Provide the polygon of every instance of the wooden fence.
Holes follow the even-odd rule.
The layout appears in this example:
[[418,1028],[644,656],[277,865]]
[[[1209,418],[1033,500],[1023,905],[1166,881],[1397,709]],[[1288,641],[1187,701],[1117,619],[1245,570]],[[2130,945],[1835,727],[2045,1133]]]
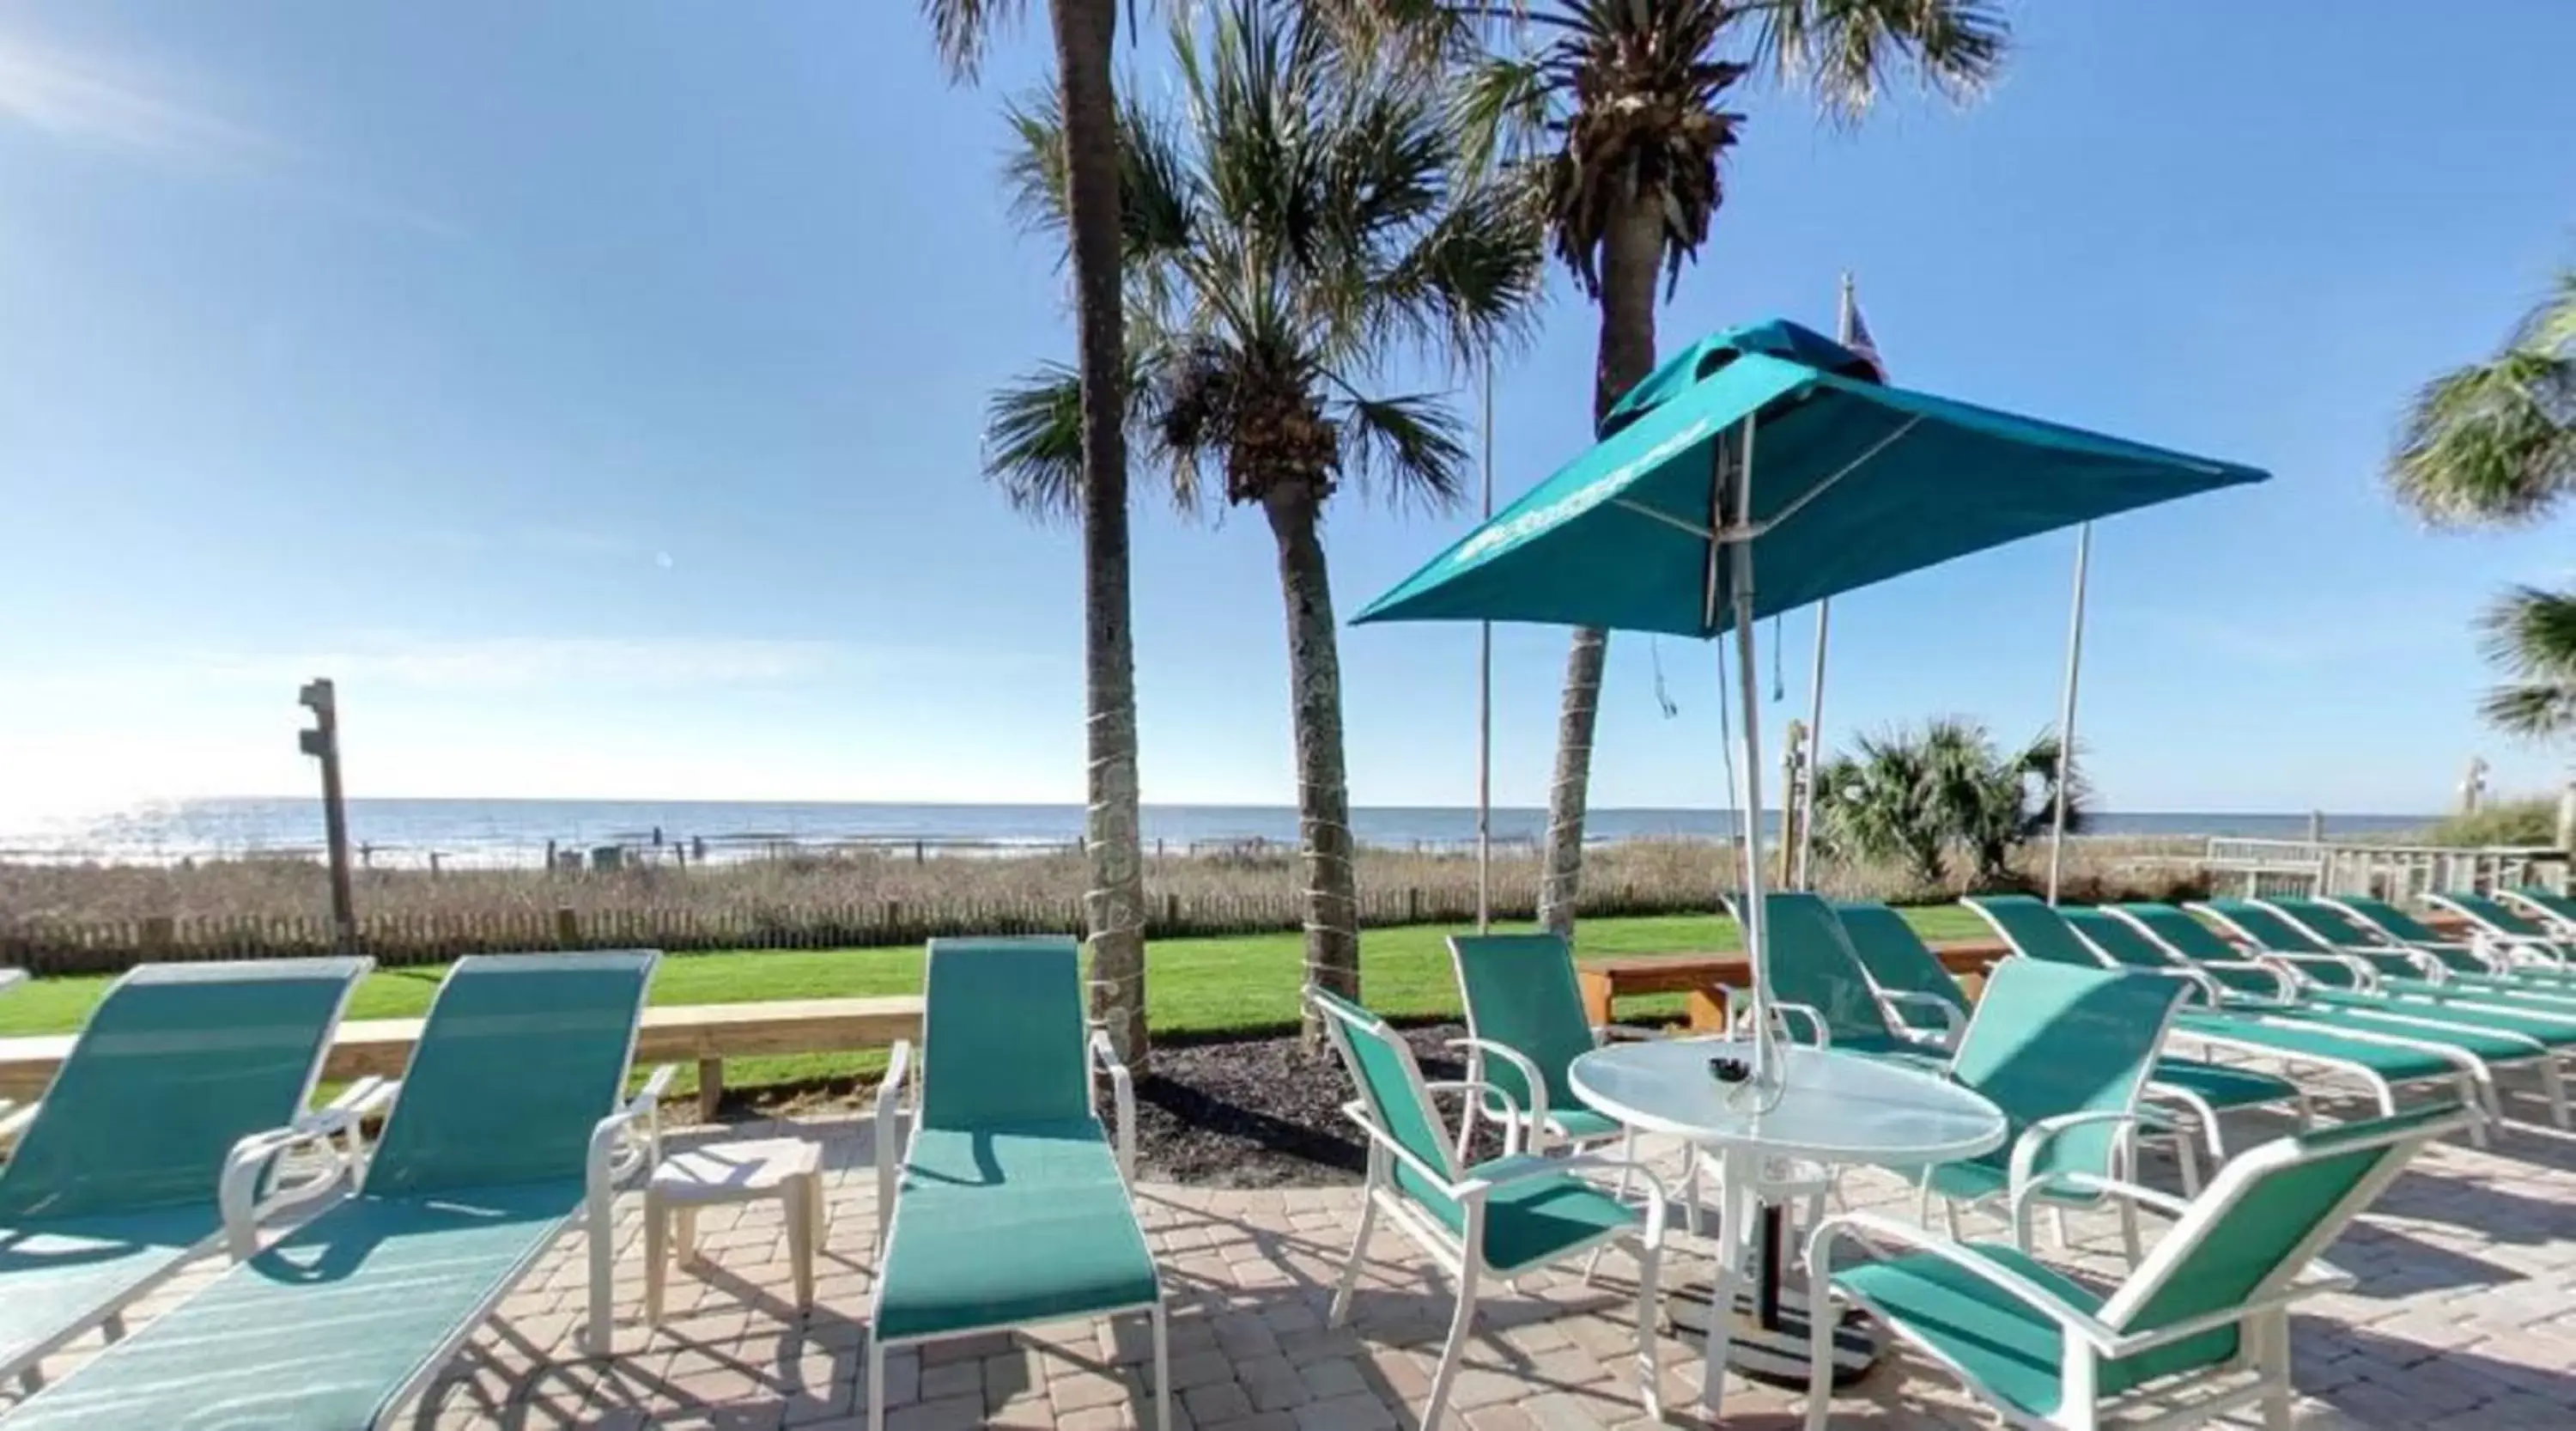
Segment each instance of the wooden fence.
[[[666,950],[799,949],[904,945],[947,935],[1076,933],[1084,924],[1080,898],[985,898],[757,908],[677,906],[619,910],[523,909],[440,915],[360,915],[357,948],[387,967],[441,962],[468,953],[570,948],[652,947]],[[0,917],[0,964],[39,974],[113,973],[143,962],[277,957],[331,952],[331,921],[319,915],[298,918],[228,916],[99,920]],[[1286,890],[1275,894],[1149,894],[1149,932],[1159,938],[1295,931],[1303,926],[1303,898]],[[1473,885],[1363,889],[1358,905],[1364,927],[1468,923],[1475,918]],[[1714,891],[1690,895],[1629,884],[1585,892],[1583,912],[1603,916],[1706,912]],[[1530,891],[1496,891],[1495,918],[1524,921],[1535,915]]]

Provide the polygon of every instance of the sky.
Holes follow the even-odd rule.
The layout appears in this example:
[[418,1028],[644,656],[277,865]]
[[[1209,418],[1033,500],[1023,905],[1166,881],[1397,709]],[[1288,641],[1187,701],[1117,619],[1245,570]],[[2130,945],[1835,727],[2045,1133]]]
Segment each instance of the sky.
[[[0,21],[0,825],[140,800],[309,791],[294,693],[310,675],[336,679],[354,795],[1072,801],[1083,798],[1080,577],[1074,534],[1024,522],[979,475],[982,407],[996,385],[1073,347],[1056,245],[1016,224],[1001,187],[1002,102],[1044,73],[1043,23],[1006,38],[977,88],[947,83],[912,4],[796,0],[728,7],[647,0],[419,5],[11,0]],[[1774,313],[1829,329],[1844,270],[1898,382],[2269,468],[2272,482],[2115,519],[2097,531],[2078,738],[2105,809],[2419,812],[2445,807],[2472,755],[2509,791],[2553,787],[2567,757],[2480,728],[2473,617],[2504,583],[2564,579],[2571,517],[2511,535],[2431,535],[2393,505],[2377,476],[2398,410],[2419,381],[2489,349],[2576,247],[2575,5],[2494,0],[2443,26],[2404,6],[2059,2],[2010,5],[2019,40],[2002,83],[1973,108],[1904,94],[1856,130],[1822,124],[1798,95],[1754,94],[1710,239],[1659,316],[1664,347]],[[1194,524],[1140,508],[1133,575],[1144,794],[1151,802],[1286,803],[1293,791],[1283,624],[1268,533],[1255,513]],[[1964,714],[2019,742],[2056,719],[2073,536],[1978,555],[1835,603],[1826,742],[1937,714]],[[1466,804],[1475,792],[1473,628],[1346,627],[1341,644],[1353,799],[1363,805]],[[1614,639],[1594,762],[1597,804],[1693,807],[1726,798],[1713,647]],[[1582,450],[1588,431],[1594,316],[1559,270],[1541,333],[1496,378],[1495,483],[1506,501]],[[1544,802],[1565,633],[1506,627],[1496,635],[1495,796]],[[1472,524],[1341,499],[1326,529],[1338,607],[1352,613]],[[1767,732],[1806,709],[1811,618],[1762,628],[1783,669]],[[1121,57],[1140,87],[1166,82],[1152,34]]]

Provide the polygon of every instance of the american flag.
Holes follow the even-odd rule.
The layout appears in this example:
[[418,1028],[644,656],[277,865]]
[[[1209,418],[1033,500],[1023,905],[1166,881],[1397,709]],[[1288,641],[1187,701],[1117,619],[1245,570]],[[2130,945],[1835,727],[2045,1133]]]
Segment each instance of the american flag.
[[1860,311],[1847,279],[1843,294],[1840,341],[1842,345],[1867,362],[1875,378],[1882,383],[1888,380],[1883,361]]

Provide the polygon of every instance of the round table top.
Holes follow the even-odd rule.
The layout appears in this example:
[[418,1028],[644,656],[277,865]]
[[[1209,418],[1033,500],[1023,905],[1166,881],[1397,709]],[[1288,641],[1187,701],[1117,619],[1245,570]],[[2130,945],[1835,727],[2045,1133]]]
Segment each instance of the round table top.
[[1572,1091],[1595,1109],[1630,1126],[1710,1144],[1834,1163],[1931,1163],[1978,1155],[2001,1145],[2007,1132],[2006,1118],[1987,1098],[1926,1072],[1853,1054],[1783,1045],[1787,1086],[1769,1109],[1732,1107],[1727,1096],[1743,1086],[1717,1082],[1708,1068],[1712,1058],[1752,1059],[1750,1041],[1694,1038],[1618,1043],[1579,1056],[1568,1069]]

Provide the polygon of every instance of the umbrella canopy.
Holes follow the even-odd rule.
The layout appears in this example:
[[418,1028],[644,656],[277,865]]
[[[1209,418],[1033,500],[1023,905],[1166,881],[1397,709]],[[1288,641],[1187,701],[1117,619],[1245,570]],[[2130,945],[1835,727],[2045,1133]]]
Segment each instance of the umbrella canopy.
[[[2174,452],[1869,381],[1866,361],[1816,332],[1779,320],[1721,332],[1664,364],[1613,411],[1601,441],[1362,611],[1356,621],[1498,619],[1713,637],[1734,619],[1738,565],[1712,560],[1712,544],[1751,543],[1754,617],[1799,606],[2017,539],[2210,489],[2264,480],[2258,469]],[[1750,522],[1739,521],[1738,494],[1719,480],[1717,447],[1722,436],[1739,445],[1751,417]]]

